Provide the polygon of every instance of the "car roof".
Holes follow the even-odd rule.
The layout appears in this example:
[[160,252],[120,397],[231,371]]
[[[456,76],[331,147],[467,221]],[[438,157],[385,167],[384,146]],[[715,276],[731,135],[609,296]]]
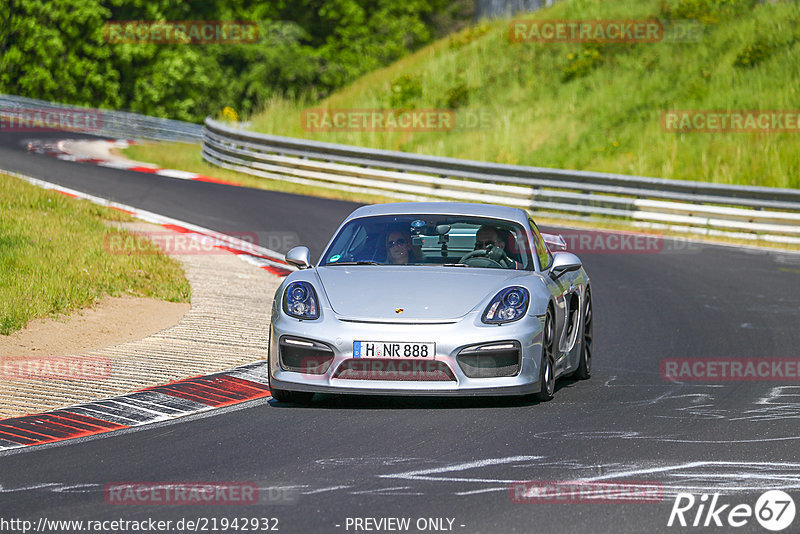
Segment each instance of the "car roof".
[[374,216],[387,215],[428,214],[437,215],[462,215],[502,219],[517,222],[524,225],[528,216],[527,212],[520,208],[488,204],[453,202],[406,202],[402,203],[390,203],[369,205],[358,208],[347,217],[346,221],[357,218]]

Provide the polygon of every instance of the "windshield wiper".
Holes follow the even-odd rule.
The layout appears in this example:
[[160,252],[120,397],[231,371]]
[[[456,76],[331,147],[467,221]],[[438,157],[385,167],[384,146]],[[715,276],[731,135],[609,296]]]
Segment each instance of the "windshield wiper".
[[373,261],[348,261],[344,262],[330,262],[325,264],[325,266],[348,265],[381,265],[380,263]]

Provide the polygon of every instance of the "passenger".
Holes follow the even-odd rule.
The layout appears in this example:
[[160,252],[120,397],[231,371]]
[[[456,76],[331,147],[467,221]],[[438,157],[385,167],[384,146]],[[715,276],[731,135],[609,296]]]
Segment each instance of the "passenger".
[[405,264],[417,262],[412,246],[410,233],[399,230],[391,230],[387,235],[385,243],[387,252],[387,263],[392,264]]

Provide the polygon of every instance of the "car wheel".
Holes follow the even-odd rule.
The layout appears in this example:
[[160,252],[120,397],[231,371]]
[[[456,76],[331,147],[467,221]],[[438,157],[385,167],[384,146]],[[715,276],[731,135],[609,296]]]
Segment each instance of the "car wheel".
[[276,400],[282,403],[307,404],[310,403],[313,397],[314,393],[310,392],[289,391],[277,389],[270,389],[271,396]]
[[554,397],[555,383],[554,354],[555,340],[554,322],[552,311],[548,308],[543,332],[542,351],[542,359],[540,367],[540,391],[536,394],[536,398],[541,401],[549,401]]
[[584,311],[582,319],[582,331],[581,354],[578,369],[573,373],[573,377],[580,380],[590,379],[592,367],[593,345],[593,314],[591,296],[591,292],[587,289],[584,306]]

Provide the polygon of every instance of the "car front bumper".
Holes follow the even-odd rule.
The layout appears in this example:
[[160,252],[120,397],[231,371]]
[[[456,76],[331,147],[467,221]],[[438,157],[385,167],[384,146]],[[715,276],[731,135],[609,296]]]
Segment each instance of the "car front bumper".
[[[408,395],[455,396],[526,395],[540,391],[539,381],[542,346],[543,317],[529,315],[516,322],[502,325],[488,325],[481,323],[479,314],[471,313],[455,322],[427,324],[358,322],[340,319],[330,312],[313,321],[300,321],[277,311],[273,315],[270,327],[269,362],[270,384],[272,388],[284,390],[342,394]],[[482,378],[468,377],[456,359],[464,349],[504,342],[517,343],[521,355],[518,371],[512,376]],[[353,341],[417,342],[435,342],[435,364],[426,361],[392,358],[353,358]],[[291,369],[283,368],[279,357],[280,341],[288,338],[327,347],[332,354],[329,366],[322,368],[315,365]],[[365,375],[369,377],[380,375],[380,379],[343,377],[343,369],[366,360],[383,372]],[[434,366],[448,369],[446,379],[422,379],[420,370]]]

